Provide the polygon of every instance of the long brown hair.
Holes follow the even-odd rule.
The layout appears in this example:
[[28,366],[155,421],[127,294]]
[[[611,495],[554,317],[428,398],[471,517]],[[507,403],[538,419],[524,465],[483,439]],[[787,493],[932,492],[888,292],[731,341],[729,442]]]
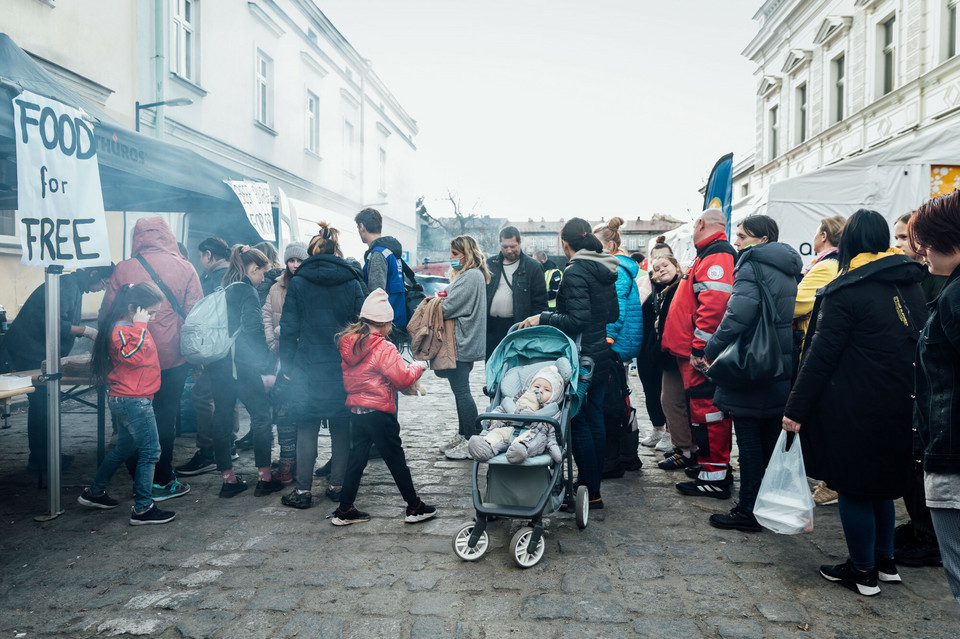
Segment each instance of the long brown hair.
[[145,309],[163,301],[164,295],[154,282],[141,282],[141,283],[123,286],[119,289],[109,308],[100,321],[97,337],[94,343],[91,362],[91,368],[95,385],[101,388],[106,387],[106,379],[113,367],[110,351],[112,344],[112,330],[114,325],[130,313],[131,307],[135,309],[139,307]]
[[354,343],[351,350],[356,354],[362,352],[365,342],[374,331],[382,334],[383,330],[389,323],[376,323],[361,317],[360,319],[348,325],[340,332],[335,335],[334,340],[338,349],[343,338],[349,335],[357,334],[360,336]]
[[311,239],[308,245],[308,254],[312,256],[315,255],[334,255],[342,258],[343,254],[339,245],[339,231],[323,220],[317,223],[320,227],[320,232]]
[[224,287],[232,283],[241,281],[246,275],[246,269],[251,263],[255,263],[259,268],[265,268],[269,266],[269,259],[260,251],[247,245],[241,245],[237,244],[232,248],[229,260],[229,266],[222,279],[221,283]]
[[490,281],[490,273],[484,256],[475,238],[469,235],[461,235],[454,238],[450,244],[451,249],[456,250],[464,255],[465,261],[462,269],[458,271],[454,270],[449,278],[453,281],[467,271],[474,268],[479,269],[483,275],[488,284]]

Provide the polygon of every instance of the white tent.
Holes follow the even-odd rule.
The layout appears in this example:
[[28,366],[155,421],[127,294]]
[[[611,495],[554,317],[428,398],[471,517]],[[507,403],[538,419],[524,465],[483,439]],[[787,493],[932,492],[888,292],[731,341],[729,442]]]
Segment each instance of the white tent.
[[[931,165],[960,165],[960,128],[953,123],[941,123],[921,131],[908,133],[883,146],[825,167],[771,184],[766,192],[759,192],[755,198],[736,203],[733,213],[733,228],[746,215],[765,214],[775,219],[780,227],[780,241],[791,244],[806,258],[812,257],[812,240],[821,219],[840,214],[848,217],[861,207],[874,210],[884,215],[891,224],[900,216],[915,209],[931,197]],[[692,224],[686,224],[668,233],[667,238],[682,264],[692,262]]]

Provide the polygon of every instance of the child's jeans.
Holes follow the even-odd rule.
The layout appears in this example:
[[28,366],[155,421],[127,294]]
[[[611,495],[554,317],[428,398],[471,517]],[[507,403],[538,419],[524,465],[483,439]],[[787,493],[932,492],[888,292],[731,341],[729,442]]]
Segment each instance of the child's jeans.
[[117,445],[109,452],[98,469],[90,488],[91,494],[98,494],[105,491],[116,470],[134,453],[138,453],[138,460],[134,475],[135,508],[139,513],[147,510],[153,502],[152,495],[152,488],[155,466],[160,457],[160,445],[152,401],[146,398],[135,398],[110,396],[108,400],[113,422],[117,429],[118,435]]

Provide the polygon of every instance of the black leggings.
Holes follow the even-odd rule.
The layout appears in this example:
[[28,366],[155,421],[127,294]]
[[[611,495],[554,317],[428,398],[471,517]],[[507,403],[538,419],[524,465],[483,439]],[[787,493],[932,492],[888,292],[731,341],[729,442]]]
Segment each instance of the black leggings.
[[371,446],[375,444],[392,475],[401,495],[408,505],[415,506],[419,501],[406,460],[400,436],[400,427],[395,414],[374,411],[370,413],[351,416],[351,445],[346,473],[341,492],[340,510],[344,511],[353,504],[358,492],[361,478],[368,461]]
[[233,377],[233,360],[229,356],[207,366],[207,371],[211,376],[212,387],[215,406],[214,410],[213,427],[214,452],[218,470],[223,471],[232,469],[231,451],[233,443],[233,423],[236,401],[239,399],[249,413],[255,460],[257,468],[270,467],[273,438],[271,423],[271,409],[269,399],[259,375],[244,367],[237,366],[237,378]]

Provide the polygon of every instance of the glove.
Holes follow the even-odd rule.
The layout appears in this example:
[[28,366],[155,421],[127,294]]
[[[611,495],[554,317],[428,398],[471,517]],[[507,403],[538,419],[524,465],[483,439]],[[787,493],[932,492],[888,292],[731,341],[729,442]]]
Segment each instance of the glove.
[[89,326],[85,326],[83,330],[83,336],[93,341],[95,341],[97,337],[98,333],[97,329]]

